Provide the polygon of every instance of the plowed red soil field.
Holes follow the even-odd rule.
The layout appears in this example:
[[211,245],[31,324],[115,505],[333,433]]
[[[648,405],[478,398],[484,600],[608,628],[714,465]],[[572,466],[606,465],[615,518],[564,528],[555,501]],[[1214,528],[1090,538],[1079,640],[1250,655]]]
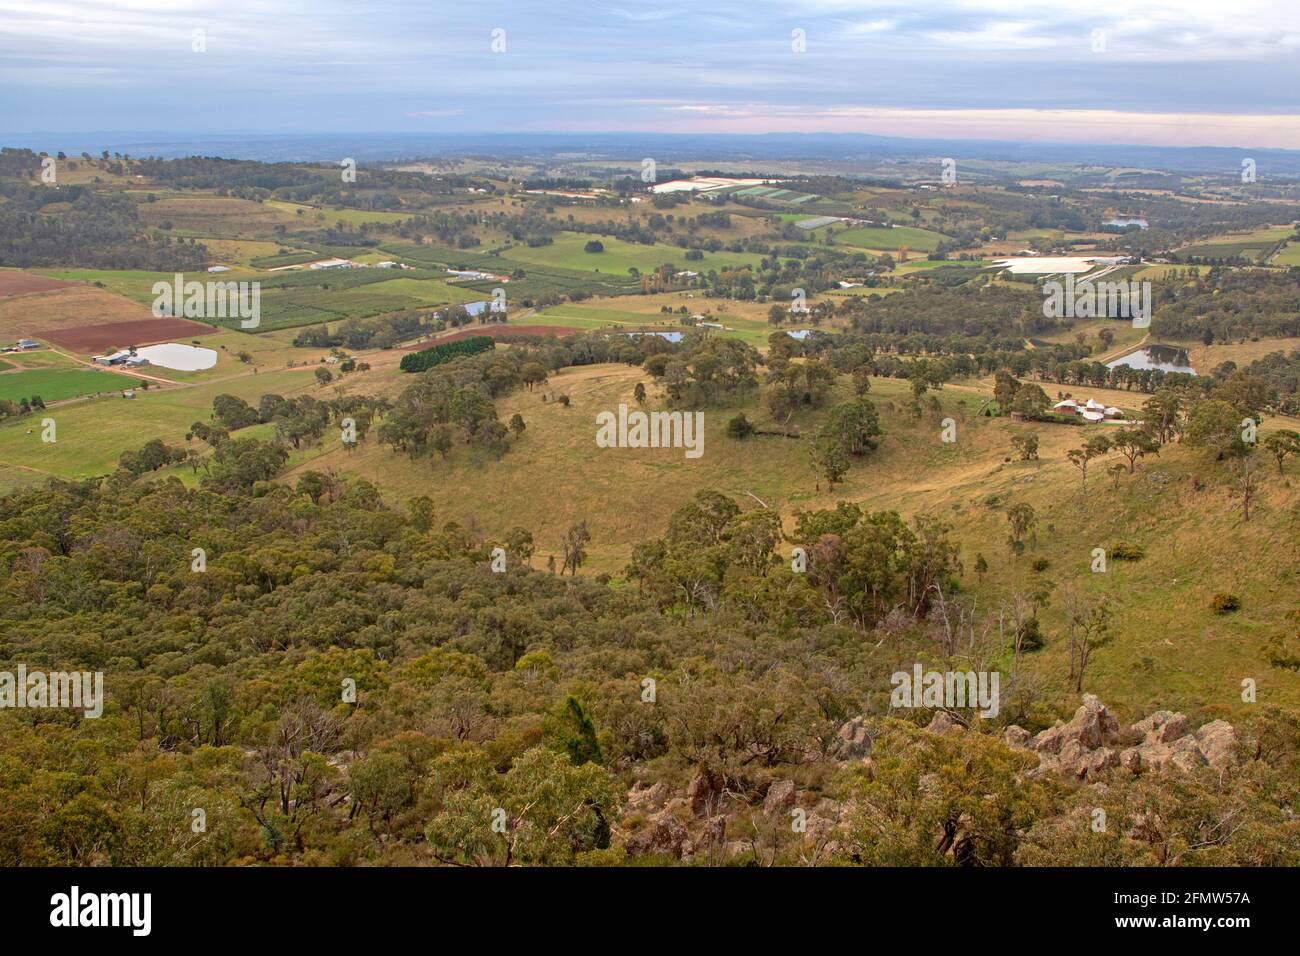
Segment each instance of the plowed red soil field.
[[214,329],[210,326],[184,319],[170,318],[157,318],[89,326],[38,331],[34,337],[50,341],[68,350],[81,353],[100,352],[112,347],[138,346],[171,341],[183,343],[198,336],[212,333]]

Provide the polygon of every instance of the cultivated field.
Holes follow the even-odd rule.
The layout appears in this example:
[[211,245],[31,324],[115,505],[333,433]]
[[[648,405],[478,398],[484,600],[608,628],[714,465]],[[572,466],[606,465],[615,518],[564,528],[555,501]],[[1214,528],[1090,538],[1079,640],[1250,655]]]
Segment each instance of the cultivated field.
[[107,372],[81,368],[55,368],[5,372],[0,375],[0,398],[16,402],[22,399],[38,396],[46,403],[129,388],[139,385],[139,381],[131,377]]
[[151,319],[148,310],[136,303],[104,290],[78,285],[47,292],[0,299],[0,341],[8,342],[19,337],[43,338],[45,334],[62,330],[74,330],[121,322],[134,322]]
[[45,292],[67,287],[69,283],[28,272],[10,269],[0,269],[0,298],[40,292]]
[[134,321],[109,323],[83,327],[40,330],[36,335],[71,351],[88,354],[102,352],[109,349],[152,344],[178,340],[188,341],[214,331],[212,326],[184,319],[168,318],[151,318]]

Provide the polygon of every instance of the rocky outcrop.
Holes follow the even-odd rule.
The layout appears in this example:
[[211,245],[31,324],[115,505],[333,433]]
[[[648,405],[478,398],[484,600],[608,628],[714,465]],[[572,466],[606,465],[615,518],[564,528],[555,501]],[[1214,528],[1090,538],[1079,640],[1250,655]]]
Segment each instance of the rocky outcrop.
[[763,806],[764,813],[768,815],[778,814],[790,809],[795,805],[797,794],[793,781],[787,780],[777,780],[770,785],[765,798]]
[[1195,738],[1200,749],[1211,767],[1220,768],[1235,763],[1238,756],[1238,739],[1234,726],[1223,720],[1216,720],[1196,730]]
[[936,711],[926,729],[931,732],[942,736],[951,732],[960,731],[962,727],[952,716],[949,712],[942,710]]
[[870,752],[874,738],[868,724],[868,717],[860,715],[842,724],[838,730],[836,740],[830,750],[832,758],[839,761],[859,760],[867,756]]
[[657,819],[647,831],[629,837],[626,843],[626,849],[629,856],[640,856],[653,853],[681,859],[689,844],[689,834],[683,825],[671,816],[663,815]]
[[700,852],[724,847],[726,842],[727,817],[723,815],[718,815],[707,820],[701,830],[695,846],[696,852]]
[[[777,778],[766,784],[729,782],[724,775],[701,768],[683,791],[659,782],[649,786],[640,785],[626,793],[626,813],[613,829],[629,855],[719,865],[727,862],[770,861],[778,842],[783,853],[796,853],[805,860],[820,861],[852,849],[848,836],[853,827],[855,807],[822,796],[817,774],[800,777],[804,790],[792,779]],[[1124,727],[1095,696],[1086,695],[1073,716],[1035,735],[1013,724],[1003,731],[1002,740],[1009,747],[1036,756],[1038,764],[1028,775],[1067,774],[1092,782],[1100,793],[1108,785],[1099,778],[1112,773],[1180,773],[1206,767],[1223,768],[1237,762],[1238,739],[1233,725],[1218,719],[1194,730],[1186,715],[1163,710]],[[872,779],[873,727],[864,716],[843,723],[824,755],[858,765],[841,769],[856,777]],[[964,817],[950,822],[934,835],[936,849],[960,865],[972,854],[971,819]],[[958,735],[969,732],[947,712],[937,711],[926,730],[937,735]],[[916,786],[919,795],[936,794],[942,781],[937,774],[921,774]],[[1131,837],[1142,840],[1145,826],[1139,821]]]
[[660,781],[647,788],[637,789],[629,791],[626,802],[628,810],[640,812],[652,812],[661,809],[671,795],[671,790],[666,784]]
[[720,800],[725,784],[724,776],[701,771],[691,780],[687,790],[687,802],[693,815],[697,817],[710,817],[718,811]]
[[1022,728],[1011,726],[1004,733],[1004,740],[1009,746],[1030,751],[1039,756],[1040,764],[1034,773],[1060,772],[1086,779],[1116,767],[1133,773],[1173,770],[1188,772],[1206,764],[1220,768],[1236,761],[1237,739],[1235,729],[1225,721],[1217,720],[1205,725],[1194,733],[1186,715],[1167,711],[1159,711],[1124,729],[1095,696],[1085,695],[1081,706],[1069,722],[1057,721],[1054,726],[1032,737]]

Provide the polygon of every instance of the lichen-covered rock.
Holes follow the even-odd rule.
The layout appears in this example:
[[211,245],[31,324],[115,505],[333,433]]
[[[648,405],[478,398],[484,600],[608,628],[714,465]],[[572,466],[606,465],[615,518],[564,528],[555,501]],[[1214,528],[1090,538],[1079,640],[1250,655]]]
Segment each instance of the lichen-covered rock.
[[646,832],[629,838],[625,847],[629,856],[638,856],[654,853],[666,855],[677,859],[681,858],[689,843],[689,835],[684,826],[671,816],[665,815],[655,820],[651,828]]
[[[1214,721],[1192,734],[1189,720],[1185,715],[1169,711],[1158,711],[1121,731],[1116,720],[1095,696],[1085,695],[1083,703],[1069,722],[1057,721],[1055,725],[1028,740],[1026,746],[1040,757],[1040,766],[1031,773],[1035,776],[1050,772],[1068,773],[1089,780],[1119,766],[1134,774],[1172,770],[1188,773],[1206,765],[1224,766],[1236,759],[1237,738],[1234,728],[1225,721]],[[1018,746],[1025,732],[1017,727],[1008,727],[1003,738],[1011,746]]]
[[667,785],[661,781],[647,788],[635,789],[628,792],[627,797],[627,805],[628,809],[642,812],[662,809],[671,792]]
[[767,792],[764,802],[763,809],[765,814],[772,815],[792,808],[796,801],[796,789],[792,780],[779,780],[772,783]]
[[832,756],[838,761],[848,761],[863,758],[869,754],[873,741],[873,737],[868,727],[866,716],[858,716],[842,724],[838,730],[837,737],[832,749]]
[[1141,740],[1149,744],[1168,743],[1187,735],[1190,730],[1190,722],[1184,714],[1162,710],[1156,712],[1131,727]]
[[1018,749],[1023,749],[1027,747],[1032,737],[1028,731],[1017,725],[1010,725],[1003,731],[1003,741],[1007,746]]
[[928,731],[942,736],[954,731],[960,730],[961,726],[957,722],[947,711],[940,710],[935,713],[926,729]]
[[687,802],[693,815],[699,817],[707,817],[716,813],[724,785],[724,778],[719,774],[701,772],[691,780],[687,790]]
[[1224,720],[1215,720],[1196,731],[1195,737],[1200,748],[1210,766],[1220,768],[1235,763],[1238,758],[1238,740],[1235,728]]

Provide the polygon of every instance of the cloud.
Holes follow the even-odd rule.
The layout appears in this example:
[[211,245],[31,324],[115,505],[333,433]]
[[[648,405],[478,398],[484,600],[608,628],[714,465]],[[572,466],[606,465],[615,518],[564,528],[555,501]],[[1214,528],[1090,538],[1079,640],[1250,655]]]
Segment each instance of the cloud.
[[[1300,7],[1278,0],[1057,0],[1032,6],[1021,0],[803,0],[796,9],[778,0],[627,4],[595,11],[589,1],[557,0],[534,6],[499,0],[453,1],[434,7],[421,0],[385,0],[364,5],[334,0],[0,0],[0,123],[12,129],[186,129],[196,115],[233,129],[353,129],[398,130],[435,119],[460,129],[628,128],[627,123],[710,122],[789,123],[847,122],[852,110],[953,110],[972,120],[1010,110],[1133,115],[1293,116],[1300,73]],[[492,54],[489,33],[499,26],[508,32],[508,53]],[[207,53],[191,53],[191,33],[198,27],[207,32]],[[807,50],[797,54],[789,41],[794,28],[806,31]],[[1093,30],[1105,31],[1105,53],[1093,52]],[[691,108],[663,110],[646,101],[654,99]],[[1191,140],[1202,131],[1194,120],[1183,133]],[[429,107],[431,100],[455,102],[454,108]]]

